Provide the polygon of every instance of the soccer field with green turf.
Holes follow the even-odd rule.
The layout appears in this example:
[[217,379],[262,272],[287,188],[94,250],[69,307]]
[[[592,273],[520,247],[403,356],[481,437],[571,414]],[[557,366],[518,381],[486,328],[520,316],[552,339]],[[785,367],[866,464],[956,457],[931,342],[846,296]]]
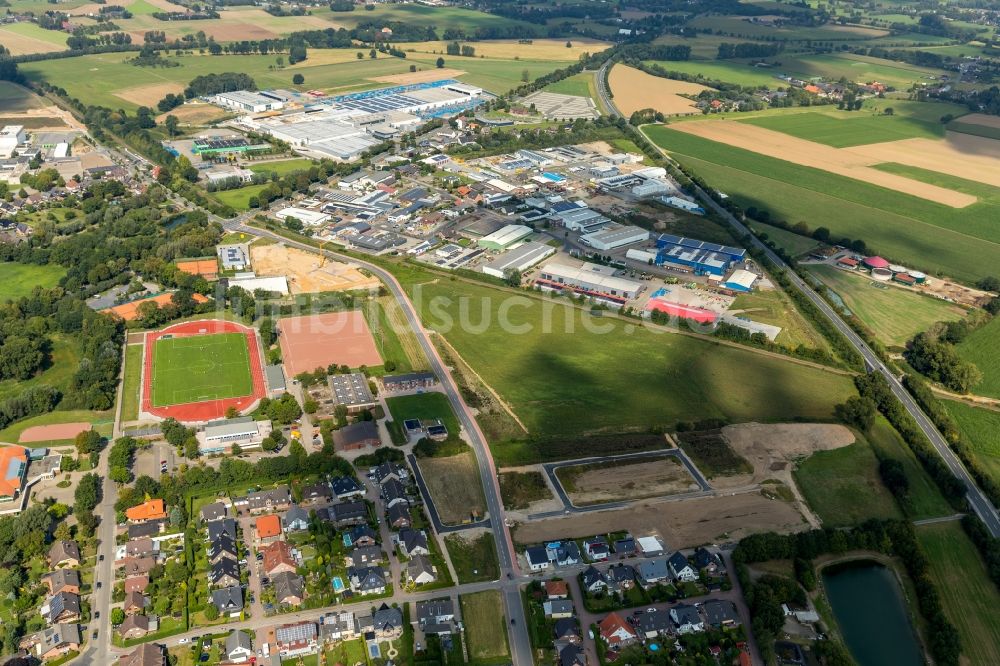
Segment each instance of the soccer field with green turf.
[[152,396],[153,406],[157,407],[245,396],[252,393],[252,382],[246,336],[238,332],[175,338],[161,338],[155,342],[152,376]]

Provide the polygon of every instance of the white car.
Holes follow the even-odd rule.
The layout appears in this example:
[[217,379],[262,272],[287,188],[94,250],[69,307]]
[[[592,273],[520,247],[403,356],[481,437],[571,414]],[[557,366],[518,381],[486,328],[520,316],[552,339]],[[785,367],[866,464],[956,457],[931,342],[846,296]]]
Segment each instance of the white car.
[[182,638],[179,640],[179,644],[186,644],[188,641],[188,639],[186,638]]

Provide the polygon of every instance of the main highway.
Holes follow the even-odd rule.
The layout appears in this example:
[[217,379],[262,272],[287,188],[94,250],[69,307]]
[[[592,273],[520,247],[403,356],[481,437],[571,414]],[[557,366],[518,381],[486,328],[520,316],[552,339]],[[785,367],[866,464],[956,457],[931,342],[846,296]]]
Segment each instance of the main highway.
[[[878,372],[886,378],[893,393],[914,419],[952,473],[965,484],[969,504],[978,517],[982,520],[994,537],[1000,537],[1000,514],[980,488],[937,428],[904,387],[896,375],[869,346],[840,316],[835,310],[772,250],[753,235],[748,228],[700,187],[695,185],[695,193],[702,202],[727,222],[736,232],[739,237],[750,236],[755,247],[761,250],[774,265],[785,271],[793,285],[803,293],[833,324],[863,358],[869,372]],[[604,83],[607,71],[615,62],[610,59],[595,73],[597,89],[602,102],[611,114],[621,115]],[[672,158],[661,147],[655,146],[662,156],[676,165]]]

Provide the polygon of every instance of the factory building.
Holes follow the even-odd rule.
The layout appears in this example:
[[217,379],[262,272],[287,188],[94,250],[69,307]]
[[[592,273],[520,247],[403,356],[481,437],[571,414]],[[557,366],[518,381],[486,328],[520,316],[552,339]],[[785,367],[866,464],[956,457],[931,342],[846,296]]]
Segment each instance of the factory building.
[[482,272],[497,278],[504,278],[508,270],[525,271],[544,259],[555,253],[555,248],[539,242],[527,242],[516,249],[505,253],[493,261],[482,266]]
[[648,231],[634,226],[610,225],[601,230],[581,236],[580,242],[599,251],[607,251],[630,244],[647,241],[650,235]]
[[522,225],[506,225],[500,229],[478,240],[478,245],[485,249],[497,251],[503,251],[508,249],[516,243],[532,233],[532,228]]
[[580,266],[572,266],[554,262],[550,262],[542,267],[534,283],[543,290],[563,291],[568,289],[578,295],[582,295],[615,307],[621,307],[629,300],[635,298],[643,287],[642,283],[614,276],[615,268],[585,262]]
[[302,222],[305,226],[318,226],[330,220],[331,216],[329,214],[296,207],[287,207],[276,212],[275,217],[283,221],[289,218],[295,218]]
[[746,249],[728,246],[676,236],[671,234],[661,234],[657,239],[656,244],[658,251],[656,263],[660,265],[665,263],[692,269],[695,274],[723,275],[731,268],[733,263],[741,262],[745,259]]
[[264,92],[237,91],[216,94],[211,100],[216,104],[237,111],[249,113],[259,113],[278,110],[284,108],[284,101],[278,96]]
[[4,127],[0,132],[0,158],[6,159],[12,157],[18,145],[23,144],[27,142],[27,135],[23,126],[17,125],[9,125]]

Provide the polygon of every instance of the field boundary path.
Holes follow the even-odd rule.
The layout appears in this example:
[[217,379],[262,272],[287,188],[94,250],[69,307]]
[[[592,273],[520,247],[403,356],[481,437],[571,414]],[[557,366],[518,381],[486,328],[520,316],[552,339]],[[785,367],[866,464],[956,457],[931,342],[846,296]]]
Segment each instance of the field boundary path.
[[[917,423],[920,429],[930,441],[949,469],[966,486],[966,497],[974,511],[985,524],[994,537],[1000,537],[1000,515],[951,448],[941,433],[918,405],[894,373],[817,292],[813,289],[772,250],[762,242],[741,222],[697,185],[693,184],[697,197],[722,218],[742,237],[749,236],[753,245],[764,253],[777,269],[784,270],[792,284],[812,302],[833,324],[863,358],[867,372],[878,372],[886,378],[892,392]],[[643,136],[652,144],[664,159],[677,166],[668,153],[658,146],[643,131]]]

